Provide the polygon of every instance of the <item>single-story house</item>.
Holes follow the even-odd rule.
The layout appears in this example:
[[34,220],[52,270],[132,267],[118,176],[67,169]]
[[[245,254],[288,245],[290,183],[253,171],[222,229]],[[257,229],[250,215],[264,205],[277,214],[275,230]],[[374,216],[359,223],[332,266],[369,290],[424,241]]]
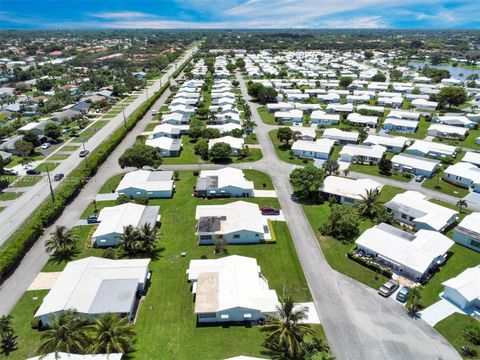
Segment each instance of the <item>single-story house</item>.
[[480,154],[479,152],[467,151],[461,161],[470,163],[475,165],[478,167],[480,167]]
[[473,188],[475,192],[480,192],[480,168],[470,163],[464,162],[463,161],[449,166],[444,171],[444,179],[449,182],[469,188]]
[[238,244],[259,243],[271,239],[271,235],[267,218],[262,215],[259,206],[253,203],[242,201],[235,202],[221,205],[197,205],[195,218],[197,222],[196,227],[196,234],[201,245],[208,245],[212,244],[217,240],[221,240],[229,244]]
[[36,135],[39,136],[43,136],[45,131],[46,125],[50,123],[54,123],[51,121],[42,121],[40,122],[31,122],[18,129],[17,132],[20,134],[26,132],[31,132]]
[[150,138],[169,137],[167,138],[178,139],[184,134],[187,134],[189,129],[189,125],[173,125],[169,123],[163,123],[154,127],[150,135]]
[[294,109],[294,105],[290,103],[284,102],[281,102],[277,103],[270,103],[266,104],[266,109],[267,107],[268,112],[287,111],[289,111]]
[[400,96],[396,97],[380,97],[380,95],[377,99],[376,104],[378,105],[395,107],[396,108],[401,106],[403,102],[403,97]]
[[328,104],[326,110],[327,113],[344,113],[344,114],[353,112],[353,104],[347,104],[349,103],[345,104]]
[[385,108],[381,106],[375,106],[362,104],[357,106],[356,105],[356,110],[358,113],[369,112],[377,113],[379,115],[383,115],[385,111]]
[[291,127],[291,128],[295,135],[297,139],[311,141],[315,141],[316,139],[316,129],[312,127],[294,126]]
[[438,123],[453,126],[458,126],[473,129],[477,126],[476,122],[469,120],[466,116],[460,115],[446,115],[442,116],[434,115],[432,120]]
[[412,106],[413,106],[417,109],[421,110],[434,111],[438,106],[438,102],[425,100],[426,99],[415,99],[411,101]]
[[436,123],[429,126],[427,133],[428,135],[440,138],[453,139],[451,138],[458,139],[464,139],[467,135],[469,130],[468,128],[446,125]]
[[449,156],[451,157],[455,157],[458,151],[457,147],[441,143],[431,141],[419,140],[415,140],[415,142],[406,149],[406,153],[417,156],[425,157],[429,157],[438,159],[442,159]]
[[354,179],[336,176],[329,176],[325,178],[323,186],[320,189],[320,194],[327,198],[334,196],[341,204],[351,205],[355,204],[362,200],[362,196],[366,195],[368,191],[373,191],[379,194],[383,186],[383,185],[373,180],[367,179]]
[[89,257],[69,262],[60,275],[36,312],[34,317],[40,319],[42,325],[48,325],[51,321],[53,316],[59,317],[66,310],[74,309],[79,313],[92,319],[104,313],[116,313],[123,316],[128,316],[131,322],[134,318],[139,298],[139,293],[145,292],[148,275],[150,259],[133,259],[117,260],[95,257]]
[[434,203],[427,200],[425,195],[417,191],[407,191],[397,195],[391,200],[385,204],[387,211],[392,212],[395,218],[401,222],[414,227],[418,230],[423,229],[439,231],[443,231],[451,224],[455,222],[459,213],[453,210]]
[[334,144],[334,140],[327,139],[321,138],[323,139],[317,139],[316,141],[298,140],[293,143],[291,150],[295,156],[303,158],[328,159],[331,152]]
[[200,173],[196,183],[194,194],[198,197],[254,197],[254,183],[246,179],[242,170],[230,167],[226,167],[218,170],[202,170]]
[[337,103],[337,105],[340,101],[340,97],[338,94],[332,93],[329,93],[325,94],[318,94],[317,97],[318,101],[322,103],[327,103],[331,104],[332,103]]
[[480,253],[480,212],[473,212],[465,217],[453,231],[453,240],[458,243],[462,245],[470,248]]
[[217,129],[219,130],[221,134],[226,133],[228,133],[234,130],[241,130],[242,128],[242,126],[236,123],[228,122],[230,123],[221,124],[217,124],[207,125],[207,128]]
[[352,113],[347,116],[347,122],[351,123],[355,125],[360,125],[364,127],[368,127],[372,128],[376,127],[378,121],[378,117],[374,116],[370,116],[362,115],[358,113]]
[[217,259],[191,260],[187,271],[188,281],[192,283],[192,292],[195,297],[195,312],[199,323],[209,323],[256,322],[265,320],[267,314],[275,313],[279,302],[275,290],[269,289],[268,281],[262,273],[256,259],[237,255],[233,255]]
[[322,111],[316,110],[311,113],[310,118],[310,124],[313,125],[327,126],[332,125],[338,124],[340,121],[340,114],[326,114],[326,113]]
[[162,124],[181,125],[188,125],[190,116],[188,114],[186,115],[179,113],[173,113],[169,114],[165,114],[162,118]]
[[119,240],[123,233],[125,227],[131,225],[136,228],[139,228],[148,223],[154,228],[159,220],[159,216],[160,206],[148,206],[132,203],[123,204],[111,207],[106,207],[100,210],[98,217],[99,224],[92,236],[92,245],[98,247],[109,247],[118,245]]
[[302,123],[303,119],[303,111],[296,109],[291,109],[293,110],[283,111],[278,111],[274,113],[275,120],[277,121],[292,122],[297,124]]
[[417,129],[419,122],[391,117],[387,117],[384,121],[383,125],[383,129],[387,131],[391,131],[403,133],[414,133]]
[[115,190],[120,195],[125,195],[131,198],[171,198],[175,187],[173,179],[173,171],[159,171],[137,170],[126,173]]
[[181,139],[175,139],[167,137],[156,137],[158,138],[147,139],[145,143],[149,146],[155,147],[160,149],[163,157],[177,157],[180,155],[183,145]]
[[324,138],[334,140],[336,145],[356,144],[358,142],[359,134],[358,132],[350,131],[345,131],[335,128],[328,128],[323,131],[322,138]]
[[388,117],[413,121],[418,121],[420,120],[421,112],[402,110],[393,110],[389,112]]
[[407,142],[407,139],[403,137],[397,136],[369,134],[365,140],[362,144],[367,145],[380,145],[386,147],[388,152],[401,153]]
[[244,139],[242,138],[238,138],[230,136],[224,136],[219,138],[211,139],[208,142],[208,146],[210,150],[216,143],[225,143],[230,145],[232,150],[230,155],[232,156],[236,156],[238,155],[240,150],[244,147]]
[[11,156],[13,155],[7,152],[3,151],[0,150],[0,158],[3,162],[3,164],[7,164],[11,162]]
[[438,160],[426,158],[408,154],[402,153],[396,155],[392,157],[392,168],[397,171],[409,173],[416,175],[428,177],[432,177],[437,169],[440,167],[440,161]]
[[343,147],[339,154],[339,160],[352,163],[359,162],[357,163],[371,164],[369,163],[377,164],[382,158],[386,150],[385,146],[375,145],[370,146],[366,145],[350,145],[350,144]]
[[443,297],[459,306],[463,310],[468,310],[472,309],[475,311],[480,311],[480,264],[474,267],[468,268],[455,277],[443,282],[444,288]]
[[381,223],[365,231],[355,242],[358,250],[373,257],[374,261],[385,266],[391,267],[393,271],[415,281],[420,281],[428,276],[429,271],[436,265],[437,261],[444,257],[451,247],[453,246],[454,242],[444,235],[436,231],[422,229],[413,234],[394,227],[385,223]]

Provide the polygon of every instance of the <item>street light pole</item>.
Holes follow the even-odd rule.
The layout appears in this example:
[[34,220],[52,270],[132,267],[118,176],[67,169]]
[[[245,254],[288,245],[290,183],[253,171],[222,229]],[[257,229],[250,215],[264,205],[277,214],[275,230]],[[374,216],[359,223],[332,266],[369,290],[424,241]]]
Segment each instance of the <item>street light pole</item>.
[[147,100],[149,98],[148,89],[147,87],[146,89],[146,94]]
[[123,118],[125,128],[127,126],[126,121],[125,110],[126,109],[122,108]]
[[48,165],[46,162],[45,164],[47,175],[47,177],[49,182],[50,194],[51,192],[52,202],[56,201],[55,200],[55,198],[52,185],[49,171],[48,166]]
[[86,141],[82,140],[83,151],[87,150],[85,148],[85,142]]

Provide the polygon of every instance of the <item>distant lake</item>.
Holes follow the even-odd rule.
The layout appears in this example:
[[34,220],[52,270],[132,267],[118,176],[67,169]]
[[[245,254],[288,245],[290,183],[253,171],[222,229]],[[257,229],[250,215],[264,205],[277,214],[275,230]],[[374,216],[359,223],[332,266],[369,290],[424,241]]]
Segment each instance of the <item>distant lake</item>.
[[[414,67],[418,70],[420,70],[426,65],[430,66],[429,67],[438,69],[447,70],[450,72],[452,78],[464,80],[470,75],[472,74],[476,74],[480,75],[480,70],[474,70],[466,68],[460,66],[454,67],[450,65],[433,65],[429,63],[425,62],[410,62],[407,64]],[[463,73],[463,78],[459,75]]]

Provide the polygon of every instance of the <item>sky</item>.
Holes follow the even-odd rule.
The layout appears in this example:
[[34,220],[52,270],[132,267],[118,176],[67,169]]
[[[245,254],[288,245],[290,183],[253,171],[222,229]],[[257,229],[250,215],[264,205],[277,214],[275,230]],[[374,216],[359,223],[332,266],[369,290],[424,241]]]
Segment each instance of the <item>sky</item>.
[[53,29],[138,28],[172,29],[181,28],[348,28],[380,28],[417,29],[480,28],[480,0],[0,0],[0,29]]

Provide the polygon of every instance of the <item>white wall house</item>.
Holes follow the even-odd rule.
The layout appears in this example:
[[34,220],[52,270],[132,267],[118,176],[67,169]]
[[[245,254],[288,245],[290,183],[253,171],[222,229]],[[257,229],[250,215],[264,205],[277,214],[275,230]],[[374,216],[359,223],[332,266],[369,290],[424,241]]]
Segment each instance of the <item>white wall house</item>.
[[337,125],[340,121],[340,114],[327,114],[322,111],[313,111],[310,116],[310,124],[313,125],[318,126],[316,125],[322,126]]
[[334,140],[336,145],[338,145],[357,144],[359,136],[359,133],[354,131],[345,131],[335,128],[328,128],[323,131],[322,138],[324,138]]
[[267,280],[262,273],[256,259],[235,255],[215,259],[191,260],[187,271],[188,281],[192,283],[192,291],[195,303],[195,313],[200,323],[208,323],[212,324],[219,323],[251,322],[255,323],[265,319],[267,314],[274,313],[279,303],[276,292],[270,289]]
[[125,195],[131,198],[171,198],[174,190],[173,171],[159,171],[137,170],[126,173],[115,190],[120,195]]
[[377,164],[382,158],[387,148],[379,145],[366,146],[368,145],[345,145],[342,149],[339,154],[339,160],[347,162],[354,163],[356,162],[366,164]]
[[449,145],[436,142],[420,140],[415,140],[415,142],[406,149],[406,153],[417,156],[425,157],[429,157],[438,159],[442,159],[448,157],[448,156],[455,157],[458,151],[457,147]]
[[382,128],[387,131],[391,131],[403,133],[413,133],[417,130],[418,126],[418,121],[414,121],[402,119],[391,117],[387,117],[384,122]]
[[467,128],[447,125],[439,124],[435,123],[430,126],[427,131],[427,134],[434,137],[450,139],[452,138],[457,139],[463,139],[467,136],[469,129]]
[[438,106],[438,102],[430,101],[423,99],[415,99],[411,101],[412,107],[413,105],[416,109],[420,110],[435,111]]
[[162,157],[177,157],[180,155],[183,145],[181,139],[174,139],[167,137],[156,137],[158,138],[147,139],[145,143],[146,145],[158,148],[161,151]]
[[327,198],[333,196],[341,203],[347,205],[353,205],[362,200],[362,196],[366,196],[367,191],[373,191],[379,194],[383,186],[383,185],[373,180],[367,179],[353,179],[336,176],[329,176],[325,178],[323,186],[320,189],[320,194]]
[[291,128],[295,135],[296,139],[301,140],[311,141],[315,141],[316,139],[316,129],[313,127],[296,126],[292,126]]
[[156,126],[152,131],[149,137],[152,138],[164,137],[168,137],[174,139],[179,139],[183,134],[187,134],[189,129],[189,125],[174,125],[167,123],[163,123],[161,124]]
[[372,128],[376,127],[378,121],[378,117],[374,116],[370,116],[362,115],[358,113],[352,113],[347,116],[347,120],[348,122],[358,126],[368,127]]
[[294,110],[283,111],[279,111],[275,112],[274,117],[275,115],[275,120],[281,122],[292,122],[296,124],[298,124],[302,123],[303,119],[303,111],[296,109],[292,109]]
[[230,136],[224,136],[219,138],[211,139],[208,142],[208,146],[210,150],[216,143],[224,143],[229,144],[231,148],[231,152],[230,155],[233,156],[238,156],[239,152],[244,146],[244,139],[242,138],[238,138]]
[[458,275],[442,283],[444,286],[443,298],[444,298],[454,303],[463,310],[469,311],[471,310],[476,311],[480,311],[480,265],[475,266],[477,267],[468,268]]
[[292,146],[291,149],[294,155],[302,158],[327,159],[331,152],[334,144],[334,140],[326,139],[322,138],[315,141],[299,140],[295,141]]
[[437,169],[440,167],[440,161],[412,155],[403,153],[396,155],[392,157],[392,168],[397,171],[401,172],[410,173],[416,175],[428,177],[432,177]]
[[203,170],[201,171],[197,180],[194,193],[198,197],[254,197],[254,183],[246,179],[242,170],[230,167],[226,167],[218,170]]
[[138,301],[137,292],[144,291],[149,271],[148,266],[151,259],[137,259],[115,260],[96,257],[89,257],[69,262],[60,275],[36,312],[34,317],[40,319],[43,325],[48,325],[54,316],[59,317],[66,310],[74,310],[90,318],[94,318],[105,313],[116,313],[133,320]]
[[464,162],[460,162],[449,166],[449,167],[444,170],[444,179],[449,182],[466,187],[472,188],[476,192],[480,192],[480,168],[470,163]]
[[480,252],[480,212],[475,212],[466,216],[453,231],[453,240],[458,243],[469,248],[474,250]]
[[362,144],[367,145],[380,145],[386,148],[388,152],[399,153],[403,150],[407,142],[406,138],[398,136],[398,137],[386,135],[369,134],[365,140]]

